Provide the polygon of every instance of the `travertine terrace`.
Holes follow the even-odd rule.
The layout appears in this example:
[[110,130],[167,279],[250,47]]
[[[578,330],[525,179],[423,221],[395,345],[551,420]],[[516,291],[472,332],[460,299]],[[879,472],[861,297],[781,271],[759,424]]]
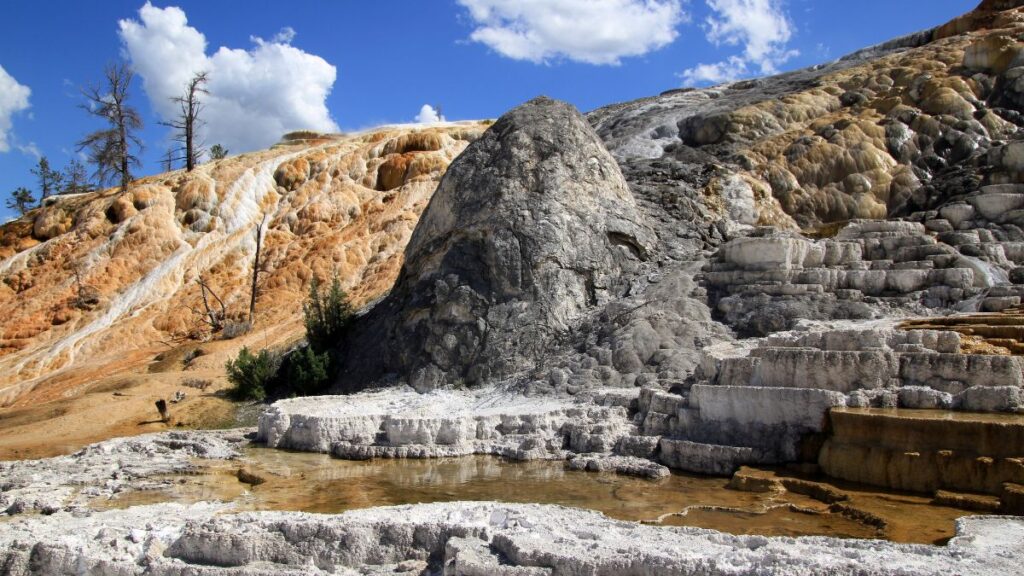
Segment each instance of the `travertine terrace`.
[[[1010,574],[1020,572],[1024,505],[1024,369],[1019,319],[1024,282],[1024,1],[988,0],[954,21],[811,68],[697,90],[681,89],[580,114],[567,103],[538,96],[489,123],[390,128],[354,135],[289,137],[273,149],[143,180],[130,193],[61,198],[2,230],[0,314],[5,314],[2,401],[27,405],[85,386],[97,373],[144,366],[159,350],[159,340],[204,340],[196,315],[199,273],[221,294],[236,321],[244,315],[255,228],[265,221],[267,266],[256,332],[189,360],[189,371],[213,373],[241,343],[280,346],[301,340],[299,306],[310,280],[337,272],[362,313],[336,344],[341,367],[326,396],[282,399],[264,408],[251,439],[273,448],[325,453],[345,459],[499,456],[509,460],[561,460],[571,470],[635,475],[655,482],[677,470],[732,478],[730,489],[805,495],[832,512],[883,530],[885,523],[822,482],[857,482],[992,516],[960,518],[957,537],[926,546],[859,540],[747,537],[617,522],[592,512],[548,506],[455,502],[355,511],[337,517],[269,512],[242,515],[226,504],[154,505],[99,513],[83,508],[81,499],[146,488],[155,475],[188,473],[185,455],[231,460],[242,432],[166,434],[99,443],[71,456],[4,464],[12,480],[0,489],[6,515],[26,515],[0,524],[0,566],[15,574],[68,571],[168,574],[359,573],[480,574]],[[129,472],[102,479],[114,461]],[[58,471],[72,462],[80,468],[65,481]],[[259,491],[258,481],[239,471],[239,479]]]

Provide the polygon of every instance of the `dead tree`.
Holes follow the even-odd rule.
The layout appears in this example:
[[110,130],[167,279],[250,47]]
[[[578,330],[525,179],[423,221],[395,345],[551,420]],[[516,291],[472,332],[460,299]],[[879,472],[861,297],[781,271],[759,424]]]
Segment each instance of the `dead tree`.
[[74,278],[75,296],[72,303],[75,307],[81,310],[93,310],[100,302],[100,294],[97,288],[90,284],[83,282],[83,265],[78,262],[68,264]]
[[186,171],[192,171],[197,164],[204,151],[201,143],[197,142],[196,131],[203,123],[199,116],[204,106],[198,97],[202,94],[209,94],[205,87],[207,76],[207,72],[198,72],[191,79],[186,86],[184,94],[170,99],[179,106],[179,112],[175,119],[161,124],[176,130],[174,140],[178,142],[180,155],[174,160],[184,160]]
[[[202,311],[191,307],[192,312],[201,318],[200,319],[210,327],[211,332],[218,332],[223,329],[226,316],[226,307],[223,301],[199,274],[195,282],[200,286],[202,303],[204,308]],[[214,299],[219,307],[219,311],[211,305],[209,295]]]
[[141,117],[135,109],[127,104],[133,73],[125,64],[108,65],[105,71],[105,84],[95,85],[81,91],[88,101],[81,107],[92,115],[103,119],[108,124],[108,128],[92,132],[77,144],[78,151],[88,150],[88,158],[96,167],[96,177],[102,183],[109,183],[119,180],[121,191],[126,191],[132,179],[130,167],[141,165],[138,157],[132,153],[132,148],[141,149],[143,145],[135,133],[143,127]]
[[161,167],[164,172],[169,172],[174,170],[174,164],[176,160],[175,152],[172,148],[168,148],[161,159]]
[[251,294],[248,321],[251,327],[253,324],[258,293],[258,281],[260,270],[260,262],[262,239],[262,232],[267,217],[265,216],[257,226],[256,231],[256,246],[253,267]]

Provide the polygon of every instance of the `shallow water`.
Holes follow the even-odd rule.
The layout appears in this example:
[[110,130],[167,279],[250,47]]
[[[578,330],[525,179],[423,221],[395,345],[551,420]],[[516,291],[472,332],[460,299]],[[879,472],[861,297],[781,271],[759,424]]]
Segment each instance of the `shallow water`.
[[[655,481],[613,474],[567,471],[561,461],[510,462],[494,457],[478,456],[446,459],[346,461],[325,455],[249,447],[241,462],[200,461],[200,473],[165,477],[163,489],[123,494],[114,499],[93,502],[95,508],[116,508],[161,502],[233,501],[243,510],[282,510],[331,513],[366,507],[432,502],[490,500],[519,503],[557,504],[597,510],[616,519],[708,528],[734,533],[786,536],[817,535],[866,538],[885,538],[906,542],[941,543],[953,535],[954,519],[970,512],[929,504],[929,497],[881,493],[868,488],[842,487],[854,498],[848,503],[885,519],[889,524],[885,531],[844,514],[830,512],[827,504],[796,493],[756,493],[728,489],[729,479],[682,474]],[[237,479],[240,468],[265,480],[256,486]]]

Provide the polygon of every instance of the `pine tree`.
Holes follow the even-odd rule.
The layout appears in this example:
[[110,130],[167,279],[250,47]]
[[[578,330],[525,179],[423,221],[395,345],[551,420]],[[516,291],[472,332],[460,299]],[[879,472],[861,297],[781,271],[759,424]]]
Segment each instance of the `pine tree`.
[[343,289],[337,276],[333,278],[331,286],[326,295],[321,293],[319,282],[314,277],[310,286],[309,298],[303,303],[304,320],[309,344],[313,351],[319,353],[329,350],[337,344],[352,317],[352,311],[347,295]]
[[219,160],[225,158],[229,154],[229,150],[225,148],[220,144],[214,144],[209,151],[211,160]]
[[89,181],[88,173],[84,165],[76,159],[72,159],[65,167],[62,174],[63,187],[60,194],[76,194],[89,192],[93,190],[93,187]]
[[31,208],[35,201],[34,197],[28,188],[20,187],[11,192],[11,197],[6,202],[7,208],[17,210],[22,215],[26,214]]
[[127,104],[133,73],[125,64],[108,65],[105,71],[105,85],[93,86],[82,91],[88,102],[83,107],[87,112],[106,121],[108,128],[91,133],[78,143],[78,151],[88,150],[89,159],[96,167],[96,178],[101,183],[119,182],[122,193],[126,191],[132,179],[130,167],[141,165],[138,157],[132,153],[132,148],[141,149],[142,145],[136,133],[143,125],[140,114],[135,109]]
[[39,160],[36,168],[31,169],[31,173],[36,176],[39,187],[39,202],[41,206],[43,202],[49,196],[58,194],[60,192],[63,178],[62,174],[56,170],[51,169],[48,159],[43,155]]

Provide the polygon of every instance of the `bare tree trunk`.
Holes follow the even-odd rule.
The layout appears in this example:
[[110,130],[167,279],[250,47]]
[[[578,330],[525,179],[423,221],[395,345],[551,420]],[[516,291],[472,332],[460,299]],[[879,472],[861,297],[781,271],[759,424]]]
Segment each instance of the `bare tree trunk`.
[[[128,136],[127,121],[123,107],[123,97],[128,89],[126,83],[124,92],[118,91],[113,91],[110,96],[114,104],[115,120],[118,133],[118,144],[120,183],[122,193],[127,191],[130,181],[130,160]],[[116,85],[125,80],[122,73],[111,70],[110,85]],[[132,79],[130,73],[127,77],[128,83]]]
[[253,266],[251,293],[248,321],[251,327],[253,324],[258,292],[258,277],[260,269],[260,261],[262,238],[262,232],[266,218],[265,215],[256,229],[256,245],[255,256]]
[[123,115],[119,113],[118,128],[119,132],[120,150],[120,164],[121,186],[121,192],[127,192],[130,181],[129,160],[127,136],[127,132]]
[[[218,295],[214,292],[200,275],[196,281],[201,286],[201,296],[205,310],[205,314],[208,318],[208,322],[213,332],[219,332],[223,327],[223,323],[226,316],[226,308],[224,303]],[[216,299],[220,307],[220,311],[219,315],[211,306],[207,297],[207,292]]]
[[75,279],[76,289],[76,303],[81,303],[83,299],[82,298],[82,288],[80,268],[76,265],[73,269]]
[[183,156],[177,159],[184,159],[186,171],[192,171],[198,162],[200,156],[204,151],[201,143],[196,142],[197,129],[203,124],[200,115],[204,107],[200,98],[200,94],[209,94],[204,87],[208,80],[206,72],[197,72],[185,86],[184,95],[171,98],[179,107],[180,112],[175,119],[160,124],[173,128],[176,132],[174,138],[181,146],[178,150],[183,152]]
[[185,131],[186,147],[186,171],[192,171],[195,166],[194,137],[194,111],[193,102],[189,101],[189,111],[188,115],[189,119],[187,123]]

